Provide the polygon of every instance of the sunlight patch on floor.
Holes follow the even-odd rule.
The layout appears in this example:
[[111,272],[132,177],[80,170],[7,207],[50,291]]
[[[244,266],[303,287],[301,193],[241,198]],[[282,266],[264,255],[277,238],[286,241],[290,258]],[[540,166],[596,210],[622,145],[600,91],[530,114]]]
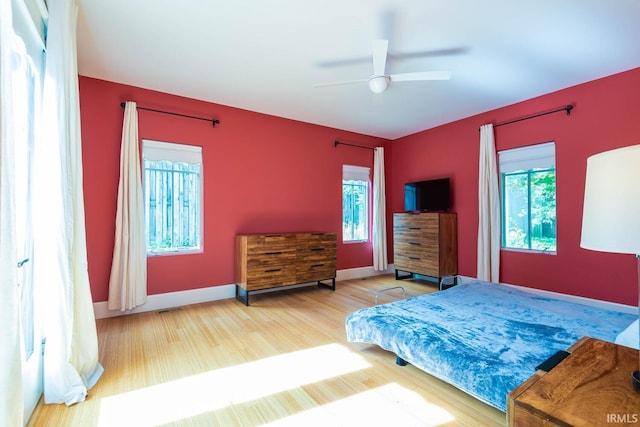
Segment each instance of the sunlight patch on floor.
[[108,397],[101,399],[98,426],[154,426],[225,408],[235,403],[245,402],[368,368],[372,367],[365,359],[339,344],[331,344],[318,347],[280,355],[226,368],[219,369],[188,377]]
[[437,426],[453,422],[455,418],[446,410],[434,404],[426,402],[418,393],[403,387],[396,383],[391,383],[386,385],[339,400],[328,404],[269,423],[264,426],[271,427],[328,426],[355,426],[359,425],[374,426],[392,426],[415,427]]

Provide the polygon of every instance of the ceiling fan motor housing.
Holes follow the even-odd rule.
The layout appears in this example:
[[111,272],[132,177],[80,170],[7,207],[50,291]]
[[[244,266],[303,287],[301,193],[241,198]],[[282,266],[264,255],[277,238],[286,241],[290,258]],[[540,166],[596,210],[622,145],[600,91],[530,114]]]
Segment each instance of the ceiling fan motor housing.
[[388,88],[390,80],[388,76],[384,75],[379,75],[377,76],[373,76],[369,79],[368,84],[370,89],[373,93],[378,94],[384,92]]

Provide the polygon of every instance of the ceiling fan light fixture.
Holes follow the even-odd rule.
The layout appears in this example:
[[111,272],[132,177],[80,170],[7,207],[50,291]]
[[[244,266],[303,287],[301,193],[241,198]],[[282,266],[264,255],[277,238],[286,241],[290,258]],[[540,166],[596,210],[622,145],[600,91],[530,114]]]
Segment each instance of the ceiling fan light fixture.
[[368,84],[371,91],[375,94],[379,94],[384,92],[388,88],[389,84],[389,76],[374,76],[369,79]]

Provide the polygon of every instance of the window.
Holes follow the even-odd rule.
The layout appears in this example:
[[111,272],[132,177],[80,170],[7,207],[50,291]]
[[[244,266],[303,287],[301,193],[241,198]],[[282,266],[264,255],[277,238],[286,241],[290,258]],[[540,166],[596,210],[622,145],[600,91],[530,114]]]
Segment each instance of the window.
[[195,146],[143,140],[145,219],[147,254],[157,254],[181,252],[202,252],[202,148]]
[[11,35],[9,46],[9,81],[12,89],[10,118],[11,123],[6,125],[12,129],[14,176],[14,195],[16,252],[15,257],[18,267],[18,281],[20,288],[21,328],[25,360],[30,358],[34,350],[35,327],[34,302],[33,263],[29,261],[33,258],[33,221],[32,214],[34,207],[34,155],[36,135],[36,129],[40,126],[39,107],[41,103],[41,95],[44,70],[43,46],[41,41],[28,32],[27,22],[24,15],[20,14],[14,23],[16,32]]
[[555,159],[555,144],[551,142],[542,144],[499,152],[499,158],[502,194],[502,247],[507,248],[552,252],[556,252],[556,182]]
[[343,165],[343,179],[342,183],[343,191],[343,242],[355,242],[368,241],[369,231],[369,168],[356,166]]

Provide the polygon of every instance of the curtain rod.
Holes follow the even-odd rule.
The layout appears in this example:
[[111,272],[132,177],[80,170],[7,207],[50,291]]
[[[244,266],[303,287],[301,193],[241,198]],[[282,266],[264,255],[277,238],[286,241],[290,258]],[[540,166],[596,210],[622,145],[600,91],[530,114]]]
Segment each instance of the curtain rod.
[[336,147],[339,145],[351,146],[352,147],[360,148],[364,149],[373,150],[375,151],[375,148],[371,147],[364,146],[346,143],[335,140],[334,143],[334,147]]
[[[221,122],[217,119],[212,119],[181,114],[180,113],[170,112],[154,109],[137,106],[136,108],[139,110],[142,110],[154,112],[166,114],[177,116],[194,119],[207,121],[212,123],[212,125],[215,129],[216,124],[218,124]],[[123,108],[125,108],[126,103],[121,101],[120,106]]]
[[567,115],[571,115],[571,110],[575,107],[572,105],[567,105],[564,107],[553,110],[532,115],[523,117],[518,119],[511,120],[509,121],[496,124],[492,127],[497,127],[506,125],[526,120],[546,115],[562,111],[566,111]]

